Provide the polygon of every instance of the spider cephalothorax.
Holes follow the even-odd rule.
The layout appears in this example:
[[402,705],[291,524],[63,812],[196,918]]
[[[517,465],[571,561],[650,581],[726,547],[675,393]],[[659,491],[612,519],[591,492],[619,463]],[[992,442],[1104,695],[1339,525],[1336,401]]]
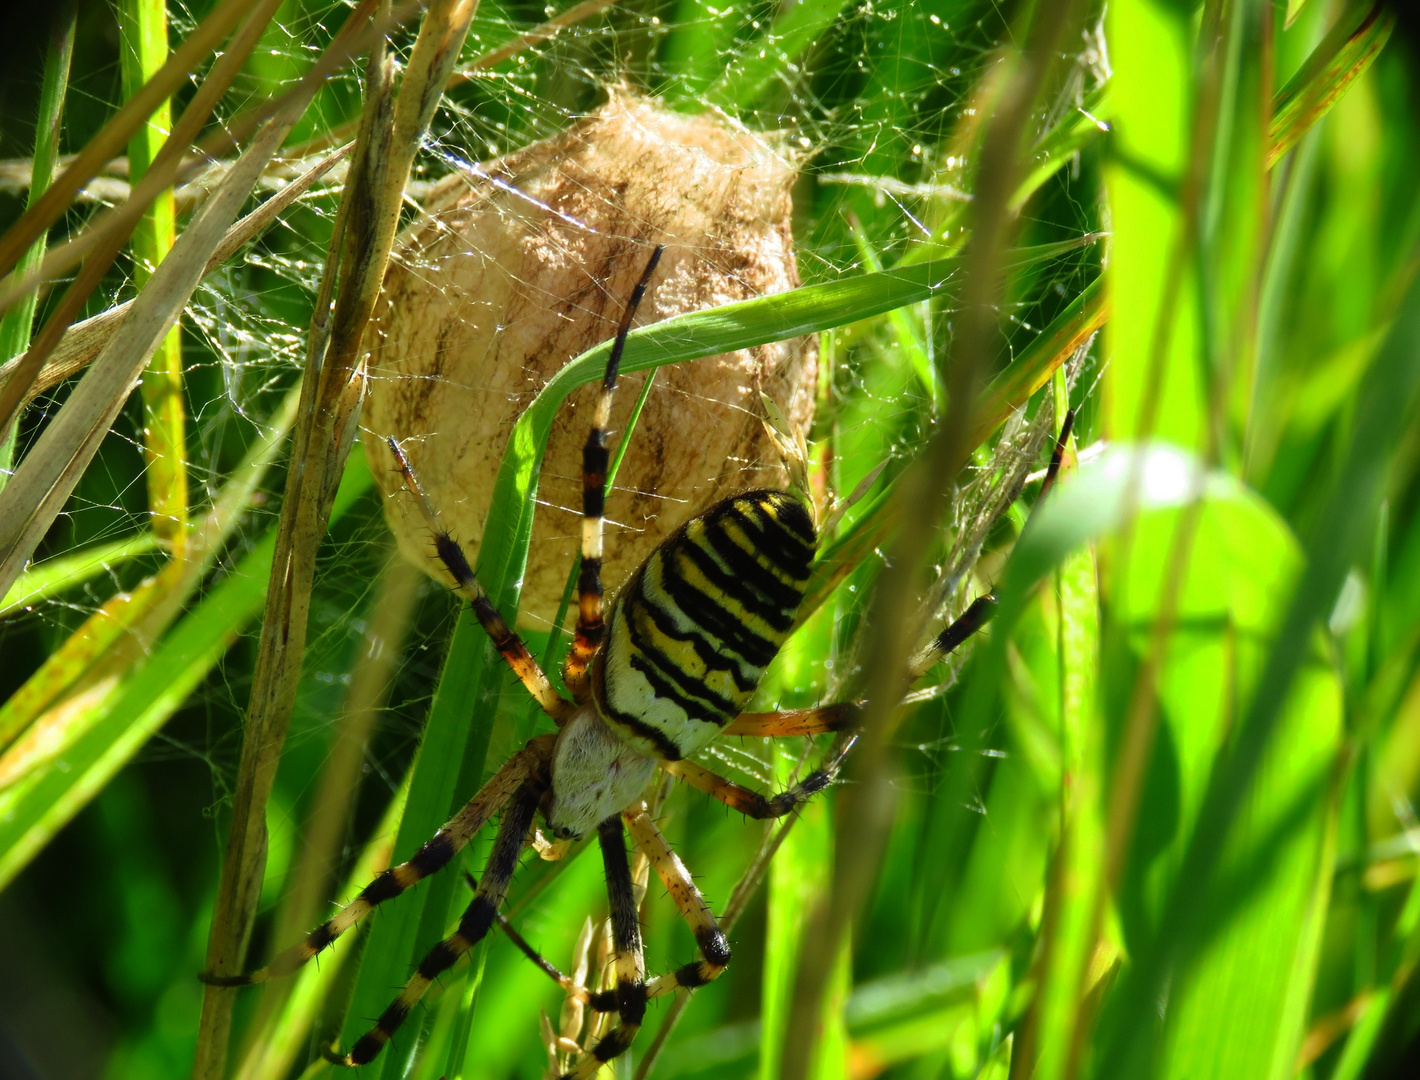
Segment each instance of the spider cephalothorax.
[[[472,799],[408,860],[381,873],[350,903],[263,969],[244,976],[204,975],[217,985],[240,985],[291,972],[333,942],[373,908],[447,865],[496,813],[502,816],[487,864],[456,930],[428,953],[399,995],[349,1053],[329,1055],[337,1064],[362,1065],[377,1055],[436,978],[479,942],[494,922],[539,812],[556,838],[567,840],[596,832],[606,871],[615,961],[615,988],[593,993],[540,964],[590,1009],[617,1014],[617,1025],[581,1054],[567,1076],[585,1080],[631,1045],[649,998],[702,985],[718,976],[730,961],[730,948],[709,907],[647,812],[642,796],[658,768],[754,818],[782,817],[831,782],[853,738],[842,735],[822,766],[785,791],[769,798],[694,763],[688,756],[723,734],[772,737],[847,731],[858,712],[852,703],[776,713],[742,713],[792,628],[809,579],[817,538],[812,508],[800,493],[752,490],[721,500],[670,535],[635,569],[604,619],[601,580],[604,489],[608,464],[607,429],[623,346],[638,304],[651,282],[663,249],[656,247],[625,307],[583,454],[583,524],[577,628],[563,673],[572,700],[564,699],[492,604],[459,546],[444,528],[395,440],[389,442],[407,488],[434,536],[437,554],[509,666],[559,729],[535,738],[505,763]],[[627,832],[664,884],[695,936],[702,959],[650,980],[645,977],[638,914],[625,840]],[[987,621],[991,599],[983,596],[913,661],[919,675]]]

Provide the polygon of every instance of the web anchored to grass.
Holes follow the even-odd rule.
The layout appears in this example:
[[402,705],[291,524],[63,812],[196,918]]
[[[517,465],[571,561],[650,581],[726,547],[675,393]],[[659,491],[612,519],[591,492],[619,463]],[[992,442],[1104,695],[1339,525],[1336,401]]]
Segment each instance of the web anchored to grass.
[[[196,987],[195,972],[253,968],[427,836],[538,726],[476,627],[424,573],[417,540],[395,553],[380,494],[396,485],[366,448],[396,434],[469,550],[494,601],[552,667],[565,651],[580,465],[558,447],[586,430],[577,387],[599,377],[626,276],[646,243],[668,243],[666,282],[628,341],[616,435],[629,449],[607,498],[607,547],[632,567],[658,536],[737,483],[782,483],[780,453],[760,425],[765,391],[807,449],[807,486],[828,532],[800,617],[755,706],[775,710],[866,696],[869,723],[841,786],[767,833],[680,789],[661,805],[659,823],[732,933],[736,965],[694,998],[653,1006],[631,1074],[642,1077],[1273,1075],[1351,1078],[1384,1067],[1409,1039],[1419,901],[1412,835],[1416,502],[1405,430],[1413,421],[1414,120],[1384,7],[1220,5],[1178,14],[1141,1],[997,7],[950,0],[754,6],[679,4],[149,3],[121,0],[116,13],[60,10],[29,84],[6,82],[0,169],[0,419],[6,432],[0,511],[5,687],[0,723],[0,902],[23,941],[0,983],[35,987],[36,1021],[0,993],[0,1024],[25,1033],[24,1051],[56,1076],[55,1052],[103,1060],[108,1074],[289,1077],[360,1034],[467,899],[451,873],[382,908],[366,939],[248,997]],[[539,1076],[547,1059],[537,1018],[561,993],[500,938],[451,971],[373,1071],[393,1077]],[[598,870],[574,848],[561,862],[524,866],[505,913],[524,938],[564,965],[587,918],[602,920]],[[566,145],[621,100],[627,133],[671,162],[641,205]],[[991,589],[1002,612],[981,644],[937,669],[897,707],[924,626]],[[398,303],[412,322],[476,333],[488,374],[438,354],[415,374],[392,374]],[[781,789],[824,749],[724,739],[709,751],[717,770]],[[694,953],[668,899],[652,886],[641,905],[650,970],[670,970]],[[1063,483],[1026,525],[1044,455],[1067,408],[1078,412]],[[402,380],[408,431],[365,394],[369,380]],[[684,210],[718,183],[740,185],[690,238]],[[536,265],[498,247],[541,230]],[[708,148],[711,131],[749,154],[728,164]],[[465,866],[480,874],[488,845],[473,842]],[[676,466],[657,480],[637,454]]]

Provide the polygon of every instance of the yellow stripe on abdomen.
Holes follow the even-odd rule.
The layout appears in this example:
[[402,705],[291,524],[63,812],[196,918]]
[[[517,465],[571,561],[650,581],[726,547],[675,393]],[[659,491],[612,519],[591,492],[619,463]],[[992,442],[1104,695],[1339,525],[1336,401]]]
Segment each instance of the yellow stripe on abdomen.
[[613,606],[604,647],[598,658],[597,700],[606,718],[640,749],[675,761],[708,742],[747,705],[765,671],[787,636],[806,587],[817,539],[808,508],[796,496],[776,491],[754,491],[726,499],[694,519],[656,549],[631,578]]

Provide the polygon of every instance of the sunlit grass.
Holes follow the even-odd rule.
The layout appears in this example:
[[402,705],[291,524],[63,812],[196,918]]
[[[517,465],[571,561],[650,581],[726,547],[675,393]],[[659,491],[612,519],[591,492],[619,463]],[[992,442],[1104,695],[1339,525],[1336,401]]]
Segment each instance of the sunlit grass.
[[[1293,4],[1294,23],[1266,4],[1169,11],[1137,0],[1080,10],[1030,112],[1009,205],[1019,211],[959,488],[943,513],[901,498],[948,411],[979,199],[978,158],[1033,29],[1031,8],[910,0],[892,7],[805,3],[750,13],[696,3],[592,10],[556,38],[455,80],[416,167],[417,182],[545,136],[623,76],[683,109],[717,108],[804,153],[795,224],[805,290],[663,323],[632,335],[626,371],[807,332],[820,335],[820,404],[808,439],[812,486],[825,507],[886,465],[826,543],[800,624],[759,693],[764,708],[796,707],[862,693],[872,599],[904,521],[933,512],[919,592],[954,573],[934,612],[892,611],[903,626],[947,617],[992,588],[1001,612],[981,640],[926,676],[883,745],[890,814],[868,847],[843,848],[873,779],[854,773],[784,830],[745,821],[681,786],[668,792],[660,822],[717,912],[731,911],[735,965],[688,1002],[658,1001],[617,1076],[777,1078],[807,1056],[815,1078],[1382,1076],[1418,1037],[1412,969],[1420,955],[1420,860],[1415,859],[1420,556],[1415,473],[1420,226],[1414,68],[1381,8]],[[199,291],[183,323],[185,414],[141,421],[135,396],[5,601],[0,777],[0,915],[33,945],[14,954],[10,982],[54,990],[0,1024],[47,1074],[122,1077],[190,1075],[204,964],[284,481],[266,477],[296,404],[278,405],[302,363],[339,191],[321,190],[295,205]],[[264,815],[272,836],[249,967],[286,943],[302,829],[320,797],[344,800],[344,846],[316,876],[317,910],[348,898],[373,866],[408,856],[532,732],[546,729],[469,616],[431,584],[420,594],[359,792],[316,795],[362,673],[389,543],[360,453],[347,464],[319,559],[293,725]],[[317,1075],[321,1045],[355,1040],[468,901],[466,883],[451,869],[383,909],[322,968],[237,997],[227,1076]],[[497,933],[439,985],[367,1076],[538,1077],[546,1067],[537,1013],[558,1017],[561,993]],[[543,446],[566,391],[600,375],[604,347],[568,366],[512,430],[477,567],[492,596],[511,617],[526,560]],[[24,75],[68,116],[60,150],[70,154],[161,61],[119,69],[106,9],[78,20],[73,87],[62,77],[62,38]],[[506,907],[522,934],[563,967],[585,920],[606,913],[595,843],[557,864],[526,858]],[[346,7],[285,4],[216,114],[237,131],[251,92],[283,93],[343,24]],[[724,739],[706,761],[759,788],[782,787],[828,747]],[[289,140],[350,138],[364,88],[358,62],[324,85]],[[696,946],[654,876],[643,910],[649,972],[690,960]],[[1035,515],[1035,477],[993,512],[993,486],[1045,467],[1044,452],[1067,406],[1078,410],[1061,485]],[[542,23],[542,7],[484,3],[461,63]],[[846,866],[870,884],[841,954],[812,936]],[[23,414],[15,454],[24,462],[70,392],[66,382]],[[806,961],[821,960],[823,1020],[807,1033],[792,1015]],[[94,293],[90,315],[141,290],[148,273],[120,260]],[[7,105],[7,156],[51,157],[55,147]],[[29,314],[17,306],[0,329],[9,359],[31,338]],[[203,3],[168,7],[175,46],[209,13]],[[171,437],[187,444],[168,472],[143,459]],[[93,212],[81,203],[48,232],[52,249]],[[131,258],[156,262],[168,241],[140,232]],[[208,530],[185,547],[170,536],[184,513]],[[0,195],[5,223],[25,209],[23,183]],[[107,1021],[82,1025],[53,1002],[68,1000]],[[470,844],[463,866],[480,873],[487,840]],[[38,302],[36,329],[57,305],[57,291]],[[178,233],[193,219],[180,189]]]

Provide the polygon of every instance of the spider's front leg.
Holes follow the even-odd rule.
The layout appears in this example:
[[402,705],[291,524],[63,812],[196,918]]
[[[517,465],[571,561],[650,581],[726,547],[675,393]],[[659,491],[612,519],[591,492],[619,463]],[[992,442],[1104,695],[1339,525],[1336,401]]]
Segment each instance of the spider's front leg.
[[383,871],[350,902],[296,943],[277,955],[268,966],[240,975],[201,973],[198,978],[209,985],[235,987],[261,983],[270,978],[290,975],[333,943],[379,904],[394,898],[447,865],[520,788],[529,777],[545,769],[550,747],[550,737],[540,735],[514,756],[476,793],[474,797],[408,860]]

